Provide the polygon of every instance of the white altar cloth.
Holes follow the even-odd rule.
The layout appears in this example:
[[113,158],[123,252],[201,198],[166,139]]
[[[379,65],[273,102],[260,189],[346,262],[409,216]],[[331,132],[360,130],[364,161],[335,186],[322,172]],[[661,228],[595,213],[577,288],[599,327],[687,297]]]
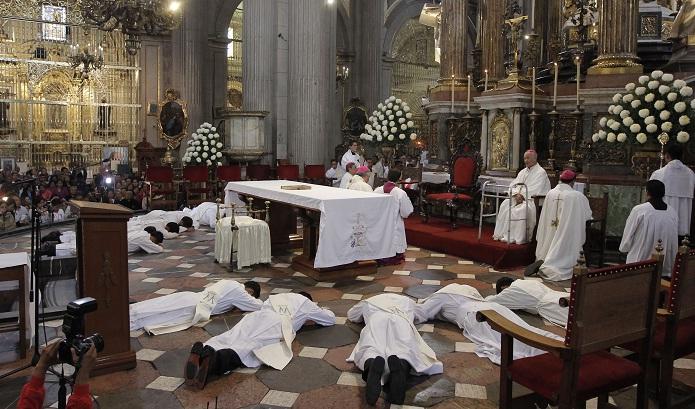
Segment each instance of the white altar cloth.
[[[336,188],[284,180],[269,180],[267,181],[229,182],[224,190],[312,210],[320,211],[319,241],[313,268],[326,268],[348,264],[356,261],[373,260],[395,256],[393,241],[395,235],[398,204],[395,198],[390,195]],[[311,185],[311,190],[284,190],[280,187],[288,185]]]
[[214,248],[215,258],[219,263],[223,264],[230,263],[231,252],[232,248],[232,236],[235,249],[237,252],[237,267],[242,268],[261,263],[271,263],[271,243],[269,226],[265,221],[252,218],[248,216],[235,216],[235,224],[238,226],[239,230],[232,233],[231,228],[231,217],[226,217],[221,219],[217,222],[215,244]]
[[[19,252],[17,253],[10,253],[0,254],[0,269],[18,266],[24,266],[25,270],[25,278],[24,282],[25,290],[25,312],[26,322],[25,329],[29,347],[33,346],[34,326],[34,322],[35,318],[34,313],[34,302],[29,302],[29,292],[32,291],[30,275],[31,273],[31,261],[28,252]],[[11,281],[0,282],[0,291],[11,291],[19,288],[19,283]]]

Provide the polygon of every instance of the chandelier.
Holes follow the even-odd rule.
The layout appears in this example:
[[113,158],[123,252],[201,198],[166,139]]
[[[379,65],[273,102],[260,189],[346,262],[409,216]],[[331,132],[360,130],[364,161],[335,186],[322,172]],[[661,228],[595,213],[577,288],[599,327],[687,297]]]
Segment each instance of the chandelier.
[[68,59],[71,66],[75,71],[74,79],[79,81],[81,83],[89,79],[89,73],[101,69],[104,63],[103,52],[103,47],[99,46],[96,50],[96,55],[91,53],[90,52],[88,47],[80,49],[79,45],[74,46],[71,44]]
[[136,55],[141,46],[140,35],[161,35],[175,28],[180,20],[179,10],[181,5],[178,0],[82,0],[81,8],[83,17],[87,22],[97,25],[101,30],[108,31],[120,29],[125,36],[124,44],[127,51],[130,55]]

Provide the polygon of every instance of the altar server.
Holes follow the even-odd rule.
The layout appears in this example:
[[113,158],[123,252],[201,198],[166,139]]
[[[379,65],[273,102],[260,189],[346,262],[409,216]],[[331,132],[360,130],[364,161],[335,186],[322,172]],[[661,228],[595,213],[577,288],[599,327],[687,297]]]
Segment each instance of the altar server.
[[536,260],[543,260],[539,271],[547,280],[558,281],[570,279],[572,275],[572,269],[576,265],[580,252],[585,241],[586,227],[586,222],[591,219],[592,214],[588,200],[584,195],[573,188],[576,175],[575,171],[565,170],[560,176],[560,183],[547,193],[541,213],[537,233],[537,239]]
[[142,230],[144,231],[128,232],[127,235],[128,253],[133,253],[141,250],[151,254],[157,254],[163,252],[163,248],[161,245],[164,239],[162,232],[156,231],[152,233]]
[[523,310],[540,316],[544,319],[554,324],[565,327],[567,323],[568,312],[568,308],[560,305],[560,300],[563,299],[569,300],[570,293],[552,290],[541,282],[533,280],[527,280],[515,279],[508,277],[502,277],[497,281],[496,286],[497,294],[486,297],[485,301],[497,303],[512,310]]
[[352,162],[351,162],[346,165],[346,167],[347,171],[342,175],[340,180],[339,187],[345,189],[347,189],[351,181],[353,176],[356,174],[357,168],[356,164]]
[[[478,356],[487,358],[495,364],[499,364],[501,359],[501,334],[493,329],[487,322],[479,322],[476,318],[477,312],[485,310],[494,310],[507,319],[529,331],[558,340],[563,339],[547,331],[541,330],[528,324],[508,308],[496,303],[485,301],[476,289],[467,285],[449,284],[415,306],[415,323],[422,323],[437,318],[456,324],[463,330],[463,335],[476,345],[475,352]],[[532,347],[515,340],[513,358],[517,359],[539,355],[546,352]]]
[[230,310],[235,307],[242,311],[258,311],[264,303],[258,299],[260,295],[260,285],[254,281],[248,281],[243,284],[233,280],[221,280],[198,293],[188,291],[174,293],[135,303],[130,305],[130,331],[144,330],[153,335],[165,334],[184,330],[198,323],[208,321],[211,315],[221,314]]
[[372,188],[369,184],[369,180],[371,173],[367,166],[361,166],[356,170],[356,174],[352,178],[348,186],[348,189],[353,190],[369,192],[373,192]]
[[659,180],[665,184],[665,195],[663,200],[667,205],[673,209],[678,218],[678,234],[682,236],[690,234],[691,217],[693,194],[695,187],[695,173],[687,166],[681,162],[683,154],[683,147],[679,144],[675,143],[667,147],[665,155],[666,165],[652,173],[650,180]]
[[[536,211],[533,196],[545,196],[550,189],[550,182],[545,169],[537,163],[537,153],[533,150],[527,150],[524,155],[525,168],[520,171],[517,176],[510,184],[513,188],[512,199],[515,203],[511,206],[511,230],[510,227],[510,199],[505,199],[500,206],[497,216],[493,239],[520,244],[528,242],[531,237],[536,221]],[[521,186],[514,186],[521,183],[526,185],[526,190]],[[524,228],[528,227],[528,233]]]
[[651,180],[646,183],[647,202],[636,206],[632,209],[626,223],[619,249],[622,252],[627,252],[627,263],[637,262],[650,259],[660,239],[664,255],[662,275],[670,277],[678,247],[678,217],[672,206],[664,202],[665,186],[660,180]]
[[342,171],[347,173],[347,164],[353,163],[357,166],[363,165],[364,161],[358,152],[359,144],[354,140],[350,145],[348,150],[342,157],[340,165]]
[[401,177],[401,171],[396,169],[388,171],[388,181],[382,186],[375,189],[373,193],[382,193],[389,194],[395,198],[399,204],[394,236],[394,241],[396,257],[402,259],[407,247],[406,236],[405,232],[404,219],[408,218],[414,209],[412,203],[405,191],[398,187],[397,184]]
[[186,382],[203,389],[210,374],[223,375],[239,367],[259,367],[262,363],[281,371],[289,362],[293,355],[291,347],[297,331],[309,320],[323,326],[335,325],[335,314],[330,310],[321,308],[313,302],[310,295],[303,293],[287,293],[271,295],[263,304],[261,309],[246,315],[231,329],[202,343],[198,342],[193,345],[185,370]]
[[359,302],[348,311],[347,318],[353,322],[365,322],[365,327],[361,330],[360,338],[347,361],[352,362],[363,371],[363,379],[367,382],[366,399],[368,404],[374,405],[380,395],[382,384],[389,383],[389,401],[394,404],[402,404],[405,398],[406,376],[412,369],[415,373],[430,375],[443,373],[443,364],[438,361],[434,352],[424,341],[413,324],[415,304],[413,300],[405,296],[396,294],[381,294]]

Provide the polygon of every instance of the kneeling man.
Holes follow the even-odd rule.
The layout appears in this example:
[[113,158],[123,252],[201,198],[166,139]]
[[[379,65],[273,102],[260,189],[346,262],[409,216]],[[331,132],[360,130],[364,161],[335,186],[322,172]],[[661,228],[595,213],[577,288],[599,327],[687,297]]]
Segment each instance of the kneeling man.
[[381,193],[389,194],[395,198],[399,204],[398,211],[398,216],[396,219],[396,227],[394,235],[394,241],[396,256],[388,259],[379,260],[379,265],[387,265],[400,264],[404,259],[404,254],[407,248],[406,236],[404,223],[404,219],[408,218],[414,209],[411,201],[406,192],[400,188],[395,184],[401,179],[401,171],[396,169],[388,171],[388,181],[382,186],[375,189],[373,193]]

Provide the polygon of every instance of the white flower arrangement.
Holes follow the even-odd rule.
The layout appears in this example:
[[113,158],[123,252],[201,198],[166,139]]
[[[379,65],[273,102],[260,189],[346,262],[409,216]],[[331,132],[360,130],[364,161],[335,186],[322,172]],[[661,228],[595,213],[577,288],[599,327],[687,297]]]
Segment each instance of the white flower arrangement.
[[205,165],[209,167],[222,166],[222,154],[221,150],[224,146],[217,130],[212,124],[205,122],[191,135],[191,139],[187,141],[187,147],[182,160],[187,165]]
[[404,100],[391,96],[382,103],[378,104],[376,109],[369,118],[368,124],[365,127],[365,131],[359,138],[369,142],[398,141],[403,141],[409,138],[412,142],[417,139],[417,135],[415,131],[415,124],[412,120],[413,116],[408,105]]
[[598,123],[598,130],[592,135],[591,139],[594,143],[613,142],[623,143],[628,142],[644,144],[651,140],[655,141],[661,132],[666,132],[672,140],[682,143],[687,143],[695,129],[695,123],[691,119],[695,113],[695,91],[684,81],[680,79],[675,79],[673,75],[657,70],[648,75],[641,75],[636,82],[632,82],[625,85],[625,93],[619,93],[612,96],[610,105],[606,116],[599,118]]

